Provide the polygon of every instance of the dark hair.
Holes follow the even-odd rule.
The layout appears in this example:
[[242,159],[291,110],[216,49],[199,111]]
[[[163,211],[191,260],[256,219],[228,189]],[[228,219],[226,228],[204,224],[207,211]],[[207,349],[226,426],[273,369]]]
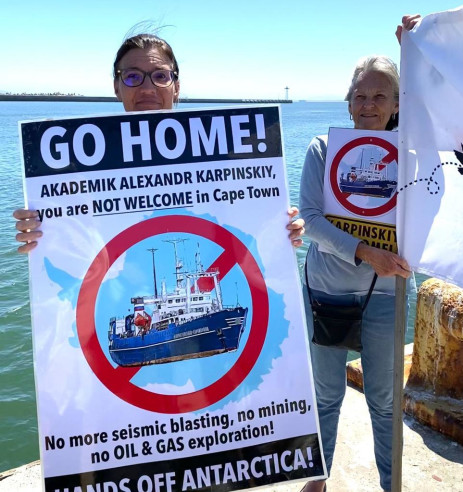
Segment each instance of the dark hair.
[[386,126],[385,130],[391,131],[397,128],[399,123],[399,110],[398,112],[391,116]]
[[117,52],[113,66],[113,76],[115,80],[118,76],[117,74],[118,66],[121,60],[126,53],[133,49],[138,49],[157,48],[172,62],[172,69],[174,72],[175,80],[177,80],[179,75],[179,67],[171,46],[163,39],[153,34],[139,34],[125,39]]

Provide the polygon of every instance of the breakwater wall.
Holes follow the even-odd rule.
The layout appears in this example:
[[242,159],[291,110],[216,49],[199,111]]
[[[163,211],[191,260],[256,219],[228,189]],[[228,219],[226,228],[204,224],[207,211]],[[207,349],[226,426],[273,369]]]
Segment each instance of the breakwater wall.
[[[57,95],[10,95],[0,94],[0,101],[35,101],[58,102],[117,102],[117,98],[113,96],[109,97],[91,96]],[[195,98],[180,98],[179,103],[198,103],[231,104],[264,104],[271,103],[275,104],[292,103],[292,100],[272,99],[239,99],[223,98],[219,99]]]

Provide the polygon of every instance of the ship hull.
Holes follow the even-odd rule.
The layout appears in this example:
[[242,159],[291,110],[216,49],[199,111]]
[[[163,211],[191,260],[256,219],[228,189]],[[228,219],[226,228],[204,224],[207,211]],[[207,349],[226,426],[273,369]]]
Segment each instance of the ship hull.
[[152,329],[144,335],[125,337],[111,333],[109,350],[111,357],[115,363],[121,366],[139,366],[164,363],[194,358],[205,357],[225,352],[237,350],[242,333],[246,322],[247,308],[238,307],[227,309],[196,318],[179,325],[171,323],[168,328],[161,330]]
[[390,198],[392,194],[396,189],[397,185],[395,182],[380,181],[360,182],[353,182],[345,180],[341,180],[339,184],[340,190],[344,193],[348,193],[353,194],[370,196],[375,197]]

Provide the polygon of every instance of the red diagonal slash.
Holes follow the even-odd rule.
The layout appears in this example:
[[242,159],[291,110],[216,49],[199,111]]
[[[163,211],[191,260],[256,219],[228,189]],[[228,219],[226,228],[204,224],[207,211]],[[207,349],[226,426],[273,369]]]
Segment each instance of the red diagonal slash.
[[395,161],[397,156],[392,152],[389,152],[388,154],[381,159],[383,163],[388,164],[394,161],[394,159]]
[[[221,255],[214,261],[206,271],[208,272],[219,271],[218,280],[222,280],[236,263],[236,258],[228,251],[223,251]],[[214,281],[212,277],[203,277],[198,280],[198,286],[201,291],[211,291],[214,287]]]

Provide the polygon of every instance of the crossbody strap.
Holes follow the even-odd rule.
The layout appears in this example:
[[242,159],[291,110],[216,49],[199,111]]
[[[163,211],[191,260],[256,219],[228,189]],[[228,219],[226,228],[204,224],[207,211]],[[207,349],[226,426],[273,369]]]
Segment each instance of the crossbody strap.
[[311,295],[309,283],[308,279],[307,268],[307,255],[306,258],[304,266],[304,270],[306,283],[308,294],[310,304],[313,308],[313,300]]
[[362,308],[362,313],[366,308],[367,306],[374,288],[376,281],[378,276],[376,272],[375,272],[370,288],[366,298],[364,304]]
[[[362,307],[362,313],[366,308],[367,306],[374,288],[378,276],[376,272],[375,272],[374,276],[364,303]],[[312,307],[313,307],[313,301],[310,290],[307,271],[307,256],[306,259],[304,267],[305,278],[308,292],[309,300]]]

